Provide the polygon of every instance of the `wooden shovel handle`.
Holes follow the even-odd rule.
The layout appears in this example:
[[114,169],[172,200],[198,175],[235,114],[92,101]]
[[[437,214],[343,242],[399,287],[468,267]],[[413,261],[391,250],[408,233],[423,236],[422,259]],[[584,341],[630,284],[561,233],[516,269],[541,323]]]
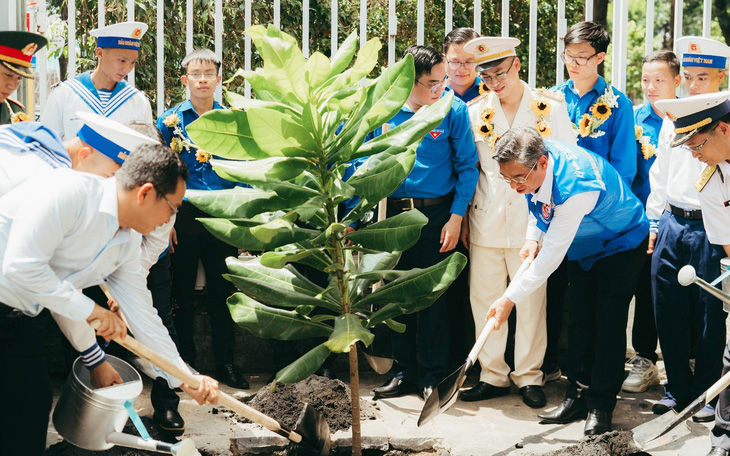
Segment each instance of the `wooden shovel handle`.
[[[151,363],[192,388],[198,388],[200,383],[196,377],[142,344],[128,334],[124,339],[114,338],[115,342],[141,358]],[[225,392],[219,391],[218,396],[219,403],[250,420],[272,431],[284,436],[297,443],[301,442],[301,436],[295,432],[286,430],[274,419],[243,403]],[[106,284],[99,285],[105,293],[110,292]],[[98,326],[98,319],[91,323],[92,327]]]

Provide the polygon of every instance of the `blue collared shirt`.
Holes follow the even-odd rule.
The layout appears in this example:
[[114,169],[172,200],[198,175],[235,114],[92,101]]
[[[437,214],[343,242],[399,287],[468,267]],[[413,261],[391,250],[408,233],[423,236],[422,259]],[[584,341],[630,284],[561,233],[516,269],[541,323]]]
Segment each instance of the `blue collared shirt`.
[[[479,86],[482,82],[480,78],[476,77],[474,82],[471,87],[470,87],[461,95],[454,91],[454,95],[465,103],[467,103],[480,95],[479,90]],[[453,90],[450,86],[445,87],[445,92]]]
[[[651,144],[656,148],[658,144],[658,137],[663,121],[661,117],[655,113],[648,101],[644,105],[637,107],[634,111],[634,115],[635,125],[641,127],[643,137],[648,137]],[[649,172],[652,165],[656,159],[656,154],[648,159],[645,159],[641,149],[641,144],[637,139],[637,173],[632,185],[632,190],[645,207],[650,190]]]
[[[617,98],[618,107],[612,108],[610,117],[597,129],[606,133],[596,138],[578,136],[578,145],[601,156],[611,163],[627,184],[631,185],[636,173],[636,160],[634,155],[636,148],[632,103],[625,95],[614,87],[613,91]],[[564,93],[569,115],[572,122],[577,125],[581,118],[594,105],[596,101],[606,90],[608,83],[600,76],[592,89],[588,91],[581,97],[574,88],[573,80],[569,80],[552,89]]]
[[[229,189],[235,187],[236,183],[230,181],[222,178],[215,173],[210,162],[199,162],[196,157],[196,149],[190,148],[189,150],[185,149],[180,153],[189,170],[189,177],[187,184],[187,189],[206,190],[214,190]],[[183,136],[189,140],[185,127],[200,117],[194,109],[189,99],[182,103],[164,112],[162,116],[157,119],[156,126],[163,136],[167,145],[169,145],[175,136],[174,131],[175,127],[169,127],[165,125],[164,121],[169,115],[177,114],[180,119],[179,125]],[[220,105],[217,101],[214,101],[213,109],[227,109]]]
[[[451,213],[463,216],[475,190],[478,178],[478,170],[476,166],[478,159],[466,104],[455,97],[450,110],[439,125],[425,136],[416,151],[416,161],[411,172],[391,196],[395,198],[435,198],[454,193],[454,198],[450,211]],[[401,109],[388,123],[391,129],[401,124],[412,117],[415,113],[405,105]],[[367,137],[371,139],[383,133],[381,126]]]

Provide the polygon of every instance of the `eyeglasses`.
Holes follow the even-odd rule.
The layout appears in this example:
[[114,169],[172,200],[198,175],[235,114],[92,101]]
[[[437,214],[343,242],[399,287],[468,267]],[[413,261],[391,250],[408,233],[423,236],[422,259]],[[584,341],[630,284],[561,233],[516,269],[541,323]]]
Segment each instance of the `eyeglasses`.
[[529,176],[536,166],[539,161],[539,159],[538,159],[527,174],[523,177],[511,178],[507,177],[500,173],[500,177],[506,182],[509,184],[513,183],[518,184],[523,184],[528,180]]
[[681,148],[694,154],[695,153],[699,154],[706,143],[712,135],[719,124],[719,122],[710,132],[703,142],[700,145],[693,147],[685,145],[682,145]]
[[463,67],[465,69],[470,71],[474,69],[476,67],[476,63],[474,62],[466,62],[448,61],[447,59],[447,62],[449,69],[453,70],[457,70]]
[[480,78],[481,76],[482,81],[488,85],[490,85],[494,82],[502,81],[506,79],[508,74],[513,66],[515,59],[513,58],[507,70],[499,74],[492,76],[487,76],[484,72],[480,73]]
[[420,84],[429,89],[431,93],[436,93],[439,89],[444,87],[446,85],[447,77],[445,77],[442,81],[431,86],[425,84],[418,80],[415,81]]
[[574,57],[567,54],[564,50],[560,55],[562,60],[566,64],[570,64],[574,62],[579,66],[586,66],[589,61],[599,53],[595,53],[588,57]]
[[217,74],[215,73],[206,73],[202,74],[198,73],[194,73],[190,74],[187,74],[187,77],[191,80],[199,80],[204,79],[209,80],[213,80],[217,78]]
[[179,208],[174,207],[170,201],[168,199],[165,194],[156,188],[155,189],[156,191],[159,196],[162,196],[170,208],[171,212],[170,216],[172,217],[173,216],[177,214],[179,210]]

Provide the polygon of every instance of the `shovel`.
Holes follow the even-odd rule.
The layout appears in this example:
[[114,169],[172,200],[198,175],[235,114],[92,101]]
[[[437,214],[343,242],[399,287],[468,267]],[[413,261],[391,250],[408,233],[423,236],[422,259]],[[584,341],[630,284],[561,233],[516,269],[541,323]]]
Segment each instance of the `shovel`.
[[704,408],[704,406],[730,385],[730,372],[728,372],[715,383],[706,391],[687,407],[678,414],[669,412],[659,417],[641,425],[633,429],[634,441],[640,448],[661,446],[674,440],[680,436],[682,432],[671,434],[669,433],[680,424],[684,422],[696,413]]
[[[291,441],[286,454],[290,456],[325,456],[329,454],[331,443],[329,426],[322,416],[310,405],[306,402],[292,431],[282,426],[279,422],[223,392],[218,391],[219,403],[250,420]],[[197,388],[200,384],[196,377],[182,369],[172,362],[156,353],[136,340],[132,336],[128,335],[123,339],[117,337],[114,341],[136,355],[152,364],[193,388]],[[100,287],[107,293],[109,292],[107,284],[101,284]],[[93,321],[91,327],[98,326],[98,321]]]
[[[465,363],[458,369],[441,381],[428,397],[425,403],[417,423],[419,427],[428,422],[453,405],[456,401],[458,397],[458,393],[466,378],[469,370],[474,364],[488,337],[494,328],[495,322],[494,316],[487,321],[484,328],[480,334],[475,344],[469,353]],[[520,267],[512,280],[517,280],[530,265],[533,260],[524,260]]]

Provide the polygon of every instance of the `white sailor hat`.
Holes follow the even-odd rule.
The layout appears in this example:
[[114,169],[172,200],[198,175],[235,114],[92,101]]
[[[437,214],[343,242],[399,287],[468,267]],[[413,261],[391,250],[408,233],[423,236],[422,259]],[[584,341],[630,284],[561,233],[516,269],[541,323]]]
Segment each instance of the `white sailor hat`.
[[97,47],[102,48],[114,48],[140,50],[140,38],[144,35],[148,28],[147,24],[140,22],[122,22],[91,30],[90,35],[97,37]]
[[128,155],[139,146],[147,144],[160,144],[158,140],[153,139],[130,128],[114,120],[92,113],[79,111],[75,114],[84,124],[77,134],[77,135],[83,142],[120,164],[123,164]]
[[675,45],[677,53],[680,57],[681,62],[683,66],[693,66],[723,69],[727,68],[728,60],[730,57],[730,47],[716,40],[702,37],[692,36],[686,36],[676,40]]
[[656,107],[664,112],[675,123],[675,136],[671,143],[672,148],[684,143],[694,136],[701,128],[727,115],[730,111],[730,90],[716,93],[697,95],[682,99],[668,99],[656,101]]
[[520,43],[519,39],[507,37],[481,37],[472,40],[464,45],[464,51],[474,55],[474,63],[478,64],[475,69],[479,72],[486,71],[500,64],[505,57],[516,56],[515,49]]

